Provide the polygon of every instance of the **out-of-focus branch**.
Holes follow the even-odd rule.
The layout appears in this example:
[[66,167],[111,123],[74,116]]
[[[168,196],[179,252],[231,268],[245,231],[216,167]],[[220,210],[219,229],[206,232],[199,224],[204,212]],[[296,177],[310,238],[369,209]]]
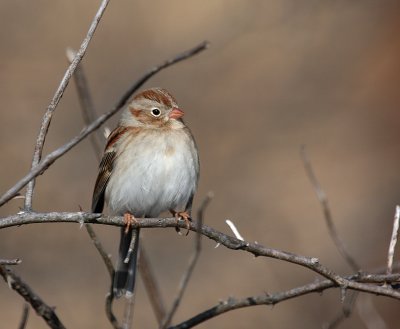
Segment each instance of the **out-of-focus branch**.
[[[189,226],[190,230],[200,233],[232,250],[240,250],[248,252],[256,256],[268,257],[296,264],[306,268],[328,279],[333,282],[333,286],[371,293],[398,299],[400,299],[400,291],[395,290],[390,287],[384,287],[371,284],[362,283],[358,278],[350,280],[335,273],[325,266],[321,264],[317,258],[298,255],[280,250],[266,247],[258,243],[243,241],[218,231],[208,226],[203,225],[198,230],[196,222],[192,222]],[[0,218],[0,229],[3,228],[27,224],[37,223],[74,222],[81,223],[91,223],[111,225],[123,227],[125,224],[123,217],[104,216],[100,214],[86,213],[81,212],[75,213],[33,213],[21,212],[21,213],[3,218]],[[156,228],[170,227],[183,229],[187,227],[187,223],[182,220],[177,221],[175,217],[171,218],[154,218],[138,219],[132,224],[132,228]],[[376,280],[370,275],[370,282],[381,283],[381,280]],[[394,275],[397,280],[388,280],[385,282],[397,282],[400,275]]]
[[49,306],[35,293],[32,290],[26,283],[11,270],[4,266],[0,266],[0,274],[3,278],[6,283],[30,304],[37,314],[43,318],[50,328],[57,329],[65,329],[64,325],[60,321],[53,308]]
[[372,301],[372,297],[369,295],[363,295],[359,300],[356,308],[358,312],[359,316],[361,320],[364,324],[366,329],[386,329],[388,328],[385,322],[377,310]]
[[17,259],[8,260],[6,259],[0,259],[0,265],[17,265],[21,263],[21,260],[17,258]]
[[399,229],[400,211],[400,205],[399,207],[397,204],[394,218],[392,234],[389,246],[388,254],[387,269],[387,274],[391,274],[393,270],[393,260],[398,234]]
[[355,303],[357,299],[357,292],[353,291],[349,293],[349,296],[346,296],[346,298],[343,304],[341,312],[337,314],[335,318],[325,325],[324,324],[323,329],[332,329],[336,328],[352,314],[353,308]]
[[[354,258],[347,249],[344,243],[340,237],[334,224],[327,196],[322,187],[314,171],[310,160],[307,153],[306,146],[302,145],[300,153],[301,157],[307,175],[314,189],[318,199],[320,202],[329,234],[339,252],[353,271],[358,271],[360,267]],[[330,322],[324,327],[328,329],[333,329],[340,325],[341,323],[351,315],[353,307],[357,298],[357,292],[350,292],[350,296],[344,297],[342,311]]]
[[[64,92],[68,85],[69,81],[77,66],[82,59],[101,19],[106,8],[110,0],[103,0],[88,30],[87,34],[73,60],[66,71],[43,117],[36,143],[32,162],[31,169],[37,167],[41,159],[44,145],[53,114],[62,97]],[[30,211],[32,207],[32,200],[35,183],[35,176],[28,181],[29,182],[26,193],[25,202],[25,210]]]
[[114,272],[114,268],[110,257],[104,249],[93,229],[90,224],[85,224],[85,227],[94,245],[98,251],[106,267],[111,279],[111,281],[113,280]]
[[153,269],[149,260],[146,249],[144,246],[143,241],[140,241],[140,246],[138,264],[138,269],[142,277],[144,286],[156,317],[158,325],[161,325],[163,319],[164,319],[166,312],[164,303],[159,286],[155,277]]
[[123,107],[130,98],[134,92],[138,90],[145,82],[157,73],[170,66],[193,56],[208,48],[208,42],[202,42],[202,43],[193,48],[178,55],[153,68],[146,73],[130,87],[111,110],[99,117],[83,129],[80,133],[65,144],[52,152],[42,159],[37,165],[33,167],[29,173],[22,178],[12,187],[0,197],[0,207],[11,199],[27,184],[34,178],[41,174],[59,158],[70,150],[79,143],[91,133],[97,129],[106,121]]
[[[88,82],[82,64],[79,64],[74,72],[73,77],[78,95],[78,98],[80,103],[82,116],[85,124],[88,125],[95,120],[97,116],[93,101],[88,84]],[[89,138],[92,145],[93,150],[97,159],[100,160],[102,148],[104,137],[102,139],[102,133],[101,135],[97,129],[96,133],[90,135]],[[72,49],[67,47],[66,55],[69,62],[72,63],[72,62],[77,52]]]
[[348,251],[344,243],[340,237],[338,233],[335,225],[333,221],[331,211],[329,205],[328,199],[326,194],[322,188],[315,174],[311,163],[308,156],[305,145],[303,145],[300,152],[301,158],[306,171],[306,173],[313,187],[319,201],[321,205],[330,236],[334,242],[336,247],[341,255],[346,261],[353,271],[358,271],[361,267],[357,263],[352,255]]
[[29,314],[29,305],[26,303],[24,303],[23,310],[23,312],[18,329],[24,329],[26,326]]
[[194,250],[192,255],[189,261],[186,271],[184,272],[179,285],[177,294],[172,304],[171,308],[168,312],[160,328],[165,328],[170,325],[171,322],[174,315],[177,310],[182,299],[188,283],[190,279],[194,269],[196,265],[201,252],[201,228],[203,224],[204,218],[204,214],[206,209],[213,197],[213,193],[209,192],[204,199],[200,206],[198,210],[197,217],[196,230],[197,232],[195,240]]

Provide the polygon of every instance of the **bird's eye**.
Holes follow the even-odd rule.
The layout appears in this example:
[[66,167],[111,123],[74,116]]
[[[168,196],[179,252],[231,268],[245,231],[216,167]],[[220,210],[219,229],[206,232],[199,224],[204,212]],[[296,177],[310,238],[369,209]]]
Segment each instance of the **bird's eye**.
[[155,117],[156,117],[160,116],[161,112],[158,108],[154,108],[151,110],[151,114]]

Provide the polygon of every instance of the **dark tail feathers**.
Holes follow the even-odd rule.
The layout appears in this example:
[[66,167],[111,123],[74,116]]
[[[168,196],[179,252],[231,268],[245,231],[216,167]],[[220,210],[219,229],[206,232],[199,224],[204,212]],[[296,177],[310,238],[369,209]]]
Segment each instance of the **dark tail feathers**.
[[[114,276],[113,285],[113,293],[116,298],[123,296],[129,298],[133,296],[135,286],[135,282],[137,262],[139,237],[140,229],[131,229],[127,232],[125,232],[125,228],[121,228],[121,234],[118,259],[117,266]],[[130,251],[130,245],[132,249]]]

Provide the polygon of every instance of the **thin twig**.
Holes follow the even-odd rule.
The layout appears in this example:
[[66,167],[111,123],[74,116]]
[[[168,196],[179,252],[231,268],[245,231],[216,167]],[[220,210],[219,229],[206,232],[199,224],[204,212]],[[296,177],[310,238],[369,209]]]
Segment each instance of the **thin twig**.
[[[51,121],[53,114],[56,109],[58,104],[62,97],[65,90],[68,85],[69,81],[77,66],[84,56],[88,46],[93,36],[105,10],[110,0],[103,0],[90,26],[86,36],[83,41],[74,59],[66,71],[43,117],[36,143],[32,161],[31,170],[37,167],[42,157],[42,153],[45,141]],[[35,183],[35,176],[28,181],[29,183],[27,188],[24,207],[25,211],[30,211],[32,208],[32,200]]]
[[139,89],[146,81],[160,71],[170,66],[193,56],[208,48],[208,42],[203,42],[195,47],[178,55],[171,59],[166,61],[160,65],[153,68],[145,74],[130,87],[128,91],[124,94],[114,107],[108,112],[100,116],[89,125],[84,128],[81,132],[65,144],[52,152],[42,159],[36,166],[31,169],[29,173],[22,178],[12,187],[0,197],[0,206],[2,206],[15,196],[20,190],[34,178],[41,174],[59,158],[79,143],[91,133],[97,129],[106,121],[123,107],[135,91]]
[[226,223],[230,228],[234,234],[237,239],[244,241],[244,239],[238,230],[235,225],[232,221],[228,219],[228,220],[225,221]]
[[396,245],[397,241],[399,227],[400,213],[400,206],[398,205],[397,204],[394,218],[392,234],[389,246],[388,254],[387,269],[387,274],[391,274],[393,270],[393,259]]
[[343,306],[341,312],[339,312],[339,314],[335,316],[335,318],[325,325],[322,327],[325,329],[332,329],[336,328],[345,320],[352,314],[355,302],[356,302],[358,294],[358,292],[354,291],[350,292],[343,303]]
[[25,329],[27,322],[29,314],[29,304],[25,303],[24,302],[23,311],[23,312],[18,329]]
[[32,290],[26,283],[11,270],[4,266],[0,266],[0,274],[3,278],[6,283],[29,303],[39,316],[41,316],[48,325],[50,327],[54,329],[65,329],[64,325],[60,321],[53,308],[49,306],[35,293]]
[[[335,286],[348,289],[361,291],[389,297],[397,299],[400,299],[400,292],[391,288],[362,283],[355,281],[351,281],[337,274],[330,269],[320,263],[318,259],[313,257],[307,257],[276,249],[266,247],[258,243],[243,241],[223,233],[203,224],[199,230],[196,222],[189,223],[189,229],[202,234],[228,248],[234,250],[242,250],[257,256],[267,257],[277,259],[299,265],[319,274],[333,282]],[[0,219],[0,228],[36,223],[73,222],[81,224],[84,223],[91,223],[111,225],[122,227],[126,225],[122,216],[104,216],[101,214],[85,213],[81,212],[75,213],[42,213],[23,212]],[[187,223],[182,220],[177,221],[175,217],[169,218],[137,218],[136,222],[132,224],[132,228],[156,228],[170,227],[183,229],[187,227]]]
[[113,280],[114,272],[114,267],[113,265],[110,257],[105,250],[98,238],[95,232],[91,226],[90,224],[85,224],[85,227],[94,245],[98,251],[107,269],[110,276],[111,280]]
[[18,258],[16,259],[9,260],[5,259],[0,259],[0,265],[17,265],[21,263],[22,262],[20,258],[19,260]]
[[352,255],[348,251],[344,243],[340,237],[338,233],[335,225],[333,221],[331,212],[326,194],[322,188],[315,174],[311,163],[308,156],[305,145],[303,145],[300,152],[301,158],[306,171],[306,173],[313,187],[319,201],[321,205],[328,230],[331,237],[335,244],[335,245],[339,252],[346,261],[353,271],[358,271],[361,267],[357,263]]
[[[307,153],[306,146],[302,145],[300,153],[307,175],[313,187],[318,199],[320,202],[329,234],[339,252],[353,271],[358,271],[360,267],[353,256],[348,251],[343,241],[340,237],[333,220],[327,196],[317,178],[314,171],[310,160]],[[326,328],[333,329],[337,327],[343,321],[350,316],[357,297],[357,293],[353,293],[350,298],[345,299],[342,310],[331,322],[326,325]]]
[[177,310],[182,299],[188,283],[190,279],[201,252],[201,228],[203,224],[204,216],[205,211],[213,197],[213,193],[209,192],[204,199],[199,209],[198,209],[196,229],[197,231],[193,253],[189,261],[186,271],[184,272],[179,285],[177,294],[172,304],[171,308],[168,312],[160,328],[165,328],[170,325],[173,317]]
[[[73,77],[78,95],[79,100],[82,112],[83,119],[85,124],[88,125],[95,120],[97,116],[93,101],[88,84],[88,82],[81,62],[76,68]],[[93,150],[97,159],[100,160],[103,142],[106,139],[102,136],[97,129],[97,133],[91,134],[89,138],[92,145]],[[66,53],[67,59],[71,64],[77,52],[70,48],[67,48]]]
[[139,241],[141,246],[139,251],[138,268],[139,271],[143,280],[144,285],[154,312],[157,320],[158,325],[161,325],[166,313],[164,301],[162,297],[161,292],[153,271],[146,249],[144,248],[143,241]]

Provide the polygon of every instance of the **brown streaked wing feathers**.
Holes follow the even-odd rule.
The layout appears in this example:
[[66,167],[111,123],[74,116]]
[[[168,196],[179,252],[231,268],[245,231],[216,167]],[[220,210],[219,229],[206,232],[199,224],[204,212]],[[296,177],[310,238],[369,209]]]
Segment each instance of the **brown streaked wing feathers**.
[[113,169],[116,153],[113,146],[129,128],[125,127],[118,127],[112,131],[108,138],[106,147],[105,148],[105,152],[99,166],[99,173],[96,182],[93,194],[92,201],[92,213],[100,213],[103,211],[104,203],[105,191],[110,177]]

